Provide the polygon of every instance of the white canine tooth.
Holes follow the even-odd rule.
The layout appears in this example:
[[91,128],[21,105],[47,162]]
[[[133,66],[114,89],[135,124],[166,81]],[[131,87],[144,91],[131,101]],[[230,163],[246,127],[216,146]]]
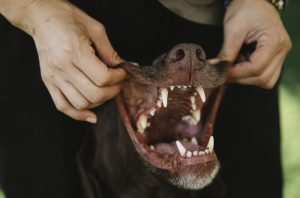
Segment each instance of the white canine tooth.
[[193,151],[193,156],[197,156],[198,154],[198,152],[197,151]]
[[207,148],[205,151],[205,154],[209,154],[209,150]]
[[173,91],[175,87],[176,86],[170,86],[170,90]]
[[190,142],[195,145],[198,145],[198,142],[196,138],[194,137],[193,137]]
[[191,157],[192,156],[192,152],[191,151],[187,151],[186,156],[187,157]]
[[168,89],[167,88],[163,88],[161,91],[161,93],[163,105],[166,109],[167,106],[168,98]]
[[156,107],[155,109],[154,107],[150,109],[149,113],[152,117],[153,116],[155,115]]
[[150,150],[155,151],[155,147],[152,145],[150,145]]
[[204,90],[202,86],[198,86],[196,89],[196,90],[198,93],[203,103],[206,101],[205,91]]
[[184,156],[185,152],[186,154],[186,149],[185,148],[181,143],[181,142],[177,140],[176,143],[176,145],[178,149],[181,156]]
[[204,155],[206,153],[203,151],[199,151],[199,155]]
[[199,109],[197,110],[192,112],[193,116],[197,122],[199,122],[201,118],[201,113]]
[[162,101],[159,99],[157,102],[157,106],[160,108],[162,104]]
[[138,119],[137,124],[138,132],[143,133],[147,126],[147,122],[148,116],[145,114],[141,114]]
[[214,138],[215,137],[211,136],[207,145],[207,148],[211,151],[213,151],[214,147]]
[[190,99],[192,104],[195,104],[195,100],[196,100],[195,96],[191,96]]

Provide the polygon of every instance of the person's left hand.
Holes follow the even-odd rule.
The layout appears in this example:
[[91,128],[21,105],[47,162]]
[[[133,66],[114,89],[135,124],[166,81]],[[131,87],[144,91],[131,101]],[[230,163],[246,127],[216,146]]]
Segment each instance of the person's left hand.
[[291,41],[281,21],[280,16],[274,7],[270,3],[265,0],[234,0],[231,3],[226,12],[224,20],[224,42],[217,59],[209,60],[212,62],[219,60],[226,60],[235,62],[242,45],[256,42],[256,47],[254,51],[250,56],[249,59],[238,62],[232,68],[229,73],[229,82],[251,85],[255,85],[259,87],[269,89],[273,88],[279,78],[283,63],[287,54],[292,46]]

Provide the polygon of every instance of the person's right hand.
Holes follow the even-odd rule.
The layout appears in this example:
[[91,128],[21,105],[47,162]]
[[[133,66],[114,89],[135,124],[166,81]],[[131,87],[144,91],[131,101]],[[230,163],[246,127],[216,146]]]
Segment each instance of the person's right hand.
[[120,90],[120,82],[125,78],[126,73],[123,69],[109,68],[107,65],[111,67],[123,61],[118,56],[116,52],[111,45],[103,25],[92,18],[68,2],[59,0],[51,1],[42,1],[34,1],[29,7],[33,23],[31,27],[25,30],[34,38],[39,57],[41,73],[42,79],[48,89],[57,109],[69,116],[77,120],[84,120],[93,123],[97,121],[96,115],[89,109],[97,106],[116,95]]

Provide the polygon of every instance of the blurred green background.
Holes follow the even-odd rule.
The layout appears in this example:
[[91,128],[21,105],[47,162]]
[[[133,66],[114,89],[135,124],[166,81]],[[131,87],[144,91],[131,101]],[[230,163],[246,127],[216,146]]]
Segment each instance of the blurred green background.
[[290,0],[287,8],[283,15],[283,20],[290,35],[293,42],[293,48],[288,57],[285,63],[280,91],[281,126],[282,130],[282,159],[284,171],[284,198],[299,198],[300,196],[300,121],[300,20],[300,0]]
[[[293,42],[293,48],[286,60],[280,90],[280,104],[281,116],[282,138],[282,159],[284,171],[284,198],[300,198],[300,124],[300,0],[290,0],[288,6],[282,16],[284,22]],[[4,198],[4,195],[0,192],[0,198]]]

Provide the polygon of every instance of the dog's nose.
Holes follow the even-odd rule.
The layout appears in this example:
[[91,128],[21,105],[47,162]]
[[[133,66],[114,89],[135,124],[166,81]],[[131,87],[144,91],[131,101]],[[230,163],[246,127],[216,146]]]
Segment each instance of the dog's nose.
[[194,44],[178,44],[180,45],[176,45],[168,54],[168,60],[172,62],[182,62],[186,64],[189,64],[193,62],[201,61],[205,60],[206,56],[203,49],[199,46]]

